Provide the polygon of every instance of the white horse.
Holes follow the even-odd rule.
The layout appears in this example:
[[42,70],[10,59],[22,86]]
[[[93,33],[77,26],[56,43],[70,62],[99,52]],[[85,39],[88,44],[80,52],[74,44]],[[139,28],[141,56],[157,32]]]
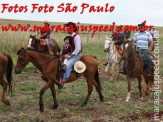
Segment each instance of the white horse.
[[116,47],[112,39],[113,38],[108,38],[108,36],[106,36],[106,38],[104,46],[104,52],[107,52],[107,60],[106,58],[107,62],[107,65],[105,69],[105,72],[108,72],[108,69],[110,69],[109,76],[110,74],[110,79],[113,79],[112,74],[113,76],[114,70],[115,70],[117,65],[119,66],[119,69],[116,79],[120,78],[119,77],[119,73],[121,66],[122,68],[122,62],[120,65],[119,63],[121,59],[121,56]]

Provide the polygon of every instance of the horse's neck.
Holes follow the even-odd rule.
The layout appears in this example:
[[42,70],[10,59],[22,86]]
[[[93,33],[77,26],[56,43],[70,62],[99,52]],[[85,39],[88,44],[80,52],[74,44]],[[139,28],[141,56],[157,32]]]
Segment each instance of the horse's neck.
[[134,68],[136,61],[136,52],[134,55],[134,50],[132,48],[130,56],[128,58],[128,64],[129,66],[133,66]]
[[115,45],[116,44],[112,44],[112,50],[113,56],[114,54],[117,60],[119,60],[117,59],[121,56],[120,55]]
[[37,52],[32,51],[28,51],[28,55],[30,58],[30,62],[31,62],[41,71],[42,71],[43,66],[47,66],[42,64],[45,64],[48,60],[52,59],[52,56],[45,55]]
[[35,39],[35,49],[38,49],[39,47],[40,40],[36,38]]

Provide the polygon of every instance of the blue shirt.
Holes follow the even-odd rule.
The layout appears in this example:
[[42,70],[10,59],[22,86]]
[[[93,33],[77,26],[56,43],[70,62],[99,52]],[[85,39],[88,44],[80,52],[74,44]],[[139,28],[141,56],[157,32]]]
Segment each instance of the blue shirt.
[[134,40],[136,43],[138,48],[141,49],[148,49],[148,44],[151,39],[152,41],[152,37],[150,33],[145,31],[146,32],[142,32],[138,31],[134,36]]

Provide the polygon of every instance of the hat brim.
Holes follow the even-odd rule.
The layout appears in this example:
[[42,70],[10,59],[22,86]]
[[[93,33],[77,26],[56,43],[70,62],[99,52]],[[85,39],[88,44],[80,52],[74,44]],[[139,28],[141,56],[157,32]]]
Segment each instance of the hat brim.
[[[78,73],[82,73],[86,70],[86,66],[82,61],[78,61],[74,64],[74,70]],[[79,70],[79,68],[78,70],[76,64],[79,63],[80,62],[80,65],[82,65],[82,69]]]

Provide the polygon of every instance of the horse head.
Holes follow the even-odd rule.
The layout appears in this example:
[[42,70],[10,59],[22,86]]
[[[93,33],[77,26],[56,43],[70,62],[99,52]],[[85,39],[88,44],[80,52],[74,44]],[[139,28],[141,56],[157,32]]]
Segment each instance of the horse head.
[[15,72],[16,74],[20,74],[22,70],[29,62],[29,59],[27,55],[26,57],[26,53],[27,49],[21,48],[17,53],[17,63],[15,68]]
[[122,58],[125,60],[127,60],[129,56],[130,55],[133,48],[132,43],[131,41],[125,41],[123,44],[123,54]]
[[30,36],[28,40],[28,48],[31,48],[35,46],[36,42],[36,35],[34,36],[33,37],[30,33]]
[[112,43],[112,38],[109,38],[107,35],[106,38],[104,46],[104,52],[107,52],[110,47],[110,46]]

